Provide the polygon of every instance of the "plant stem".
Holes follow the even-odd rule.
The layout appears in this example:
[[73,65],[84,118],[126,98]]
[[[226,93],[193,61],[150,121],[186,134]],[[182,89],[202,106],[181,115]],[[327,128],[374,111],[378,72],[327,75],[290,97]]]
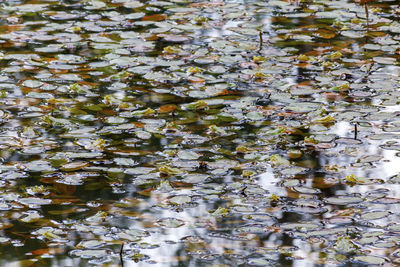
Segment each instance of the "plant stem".
[[124,267],[123,257],[122,257],[124,245],[124,243],[122,243],[119,254],[120,258],[121,266]]

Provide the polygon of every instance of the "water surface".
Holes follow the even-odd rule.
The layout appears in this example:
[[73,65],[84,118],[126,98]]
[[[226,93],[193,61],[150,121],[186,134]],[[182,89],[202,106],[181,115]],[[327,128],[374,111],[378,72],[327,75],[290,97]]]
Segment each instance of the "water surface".
[[347,266],[374,265],[394,266],[399,263],[400,226],[399,101],[399,5],[397,1],[366,2],[340,1],[201,1],[71,0],[0,1],[0,159],[0,266]]

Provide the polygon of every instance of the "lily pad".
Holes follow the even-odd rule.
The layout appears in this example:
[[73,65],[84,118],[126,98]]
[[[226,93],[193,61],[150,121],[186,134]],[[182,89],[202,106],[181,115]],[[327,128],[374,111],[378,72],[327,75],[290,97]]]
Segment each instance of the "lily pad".
[[360,262],[365,264],[376,265],[381,265],[385,263],[386,261],[385,259],[377,256],[368,255],[370,256],[357,256],[353,258],[355,260],[353,261]]

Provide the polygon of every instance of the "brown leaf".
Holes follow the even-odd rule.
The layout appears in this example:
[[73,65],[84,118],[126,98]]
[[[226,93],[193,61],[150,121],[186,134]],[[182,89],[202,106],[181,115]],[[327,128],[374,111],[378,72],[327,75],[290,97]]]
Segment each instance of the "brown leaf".
[[319,29],[319,30],[315,32],[315,36],[316,35],[319,37],[326,39],[331,39],[335,37],[335,32],[328,30],[323,29]]
[[169,113],[175,111],[177,108],[177,106],[173,104],[167,104],[159,107],[159,112],[162,113]]
[[75,185],[71,185],[60,183],[54,183],[54,188],[59,192],[66,195],[70,195],[76,192],[76,187]]

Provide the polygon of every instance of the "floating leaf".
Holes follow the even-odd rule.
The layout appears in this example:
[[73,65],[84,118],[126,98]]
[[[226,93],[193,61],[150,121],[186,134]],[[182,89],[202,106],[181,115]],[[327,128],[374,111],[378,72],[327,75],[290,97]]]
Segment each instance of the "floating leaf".
[[357,252],[355,251],[359,248],[350,240],[350,238],[346,236],[343,236],[338,238],[334,246],[335,250],[336,250],[341,253],[350,253]]
[[74,162],[66,164],[62,166],[61,165],[61,170],[66,171],[74,171],[79,170],[85,167],[89,166],[90,165],[86,162]]
[[164,166],[159,167],[159,171],[166,174],[180,174],[183,172],[180,169],[171,167],[167,165],[162,165]]
[[191,202],[191,198],[188,196],[182,195],[180,196],[175,196],[169,199],[169,202],[174,205],[180,205]]
[[26,164],[27,171],[28,170],[34,172],[50,172],[54,171],[54,169],[49,163],[49,162],[41,160],[36,160],[38,161],[32,161]]
[[137,162],[132,159],[128,158],[115,158],[114,160],[117,165],[128,166],[132,166],[137,165]]
[[94,240],[85,240],[87,241],[82,241],[77,244],[76,247],[76,248],[80,249],[89,248],[96,248],[102,246],[104,243],[100,241]]
[[69,253],[73,256],[80,257],[85,259],[96,258],[100,258],[109,255],[109,252],[106,250],[74,250]]
[[326,201],[328,204],[341,205],[345,205],[358,203],[363,201],[364,200],[360,197],[343,196],[341,197],[330,197],[326,199]]
[[161,181],[159,186],[157,188],[158,191],[166,193],[167,192],[173,191],[173,188],[169,182],[170,181],[165,180],[163,181]]
[[386,262],[385,259],[377,256],[367,255],[369,256],[356,256],[352,259],[354,259],[354,261],[359,262],[366,264],[377,265],[381,265],[385,263]]
[[357,177],[353,174],[352,174],[350,175],[349,175],[345,177],[347,183],[348,182],[350,184],[367,184],[372,182],[373,180],[367,178],[361,177]]
[[279,226],[283,229],[292,230],[311,230],[316,229],[320,227],[318,224],[310,223],[286,223]]
[[290,165],[290,161],[289,161],[281,156],[282,155],[276,154],[270,156],[270,160],[271,164],[276,165]]
[[92,222],[97,223],[102,222],[106,219],[107,215],[108,214],[102,211],[100,211],[98,212],[94,215],[90,217],[89,216],[86,220],[89,222]]
[[33,198],[21,198],[17,200],[22,204],[32,206],[43,205],[47,205],[51,203],[51,200],[49,199],[35,198],[31,197]]
[[180,159],[189,160],[194,160],[198,159],[201,155],[193,151],[190,151],[182,150],[178,152],[178,156]]
[[35,212],[31,212],[33,213],[28,213],[27,216],[24,216],[18,219],[20,221],[26,223],[32,223],[36,222],[42,218],[42,217],[39,213]]
[[368,212],[361,214],[361,219],[369,221],[372,220],[380,219],[388,216],[391,213],[388,211],[376,211],[372,212]]
[[181,226],[184,225],[184,222],[181,220],[174,218],[164,218],[156,222],[159,224],[159,225],[168,228],[176,228]]
[[229,212],[229,210],[225,208],[220,207],[213,212],[212,213],[213,216],[226,216]]

